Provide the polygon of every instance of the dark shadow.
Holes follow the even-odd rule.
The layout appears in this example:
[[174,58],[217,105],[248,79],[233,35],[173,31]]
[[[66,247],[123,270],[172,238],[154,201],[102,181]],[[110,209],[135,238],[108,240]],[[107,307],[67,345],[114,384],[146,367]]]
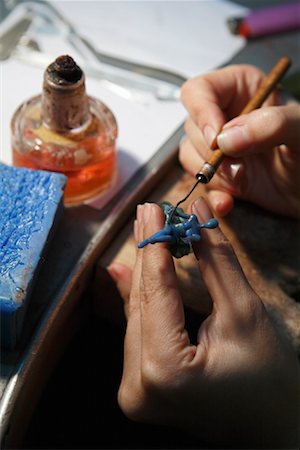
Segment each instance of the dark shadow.
[[299,272],[300,274],[300,222],[295,219],[277,215],[262,209],[255,205],[241,201],[236,201],[235,208],[225,219],[226,224],[234,234],[244,252],[264,278],[264,279],[279,285],[283,292],[292,297],[296,297],[300,289]]
[[[124,416],[117,403],[117,393],[122,374],[123,354],[124,326],[111,323],[94,315],[87,326],[78,333],[65,353],[59,365],[51,378],[34,414],[22,448],[27,449],[134,449],[138,448],[175,449],[187,448],[194,449],[206,448],[188,434],[167,427],[141,424],[130,421]],[[194,319],[189,314],[188,323],[192,323]]]

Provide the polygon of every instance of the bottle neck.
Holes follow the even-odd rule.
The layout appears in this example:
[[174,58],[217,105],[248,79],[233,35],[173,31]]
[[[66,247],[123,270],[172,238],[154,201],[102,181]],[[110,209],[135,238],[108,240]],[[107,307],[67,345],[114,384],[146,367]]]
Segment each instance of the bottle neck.
[[88,99],[86,94],[84,74],[71,57],[67,56],[61,56],[47,68],[44,74],[44,78],[42,98],[42,119],[45,126],[52,131],[61,134],[76,132],[76,130],[80,131],[88,125],[91,119],[90,115]]

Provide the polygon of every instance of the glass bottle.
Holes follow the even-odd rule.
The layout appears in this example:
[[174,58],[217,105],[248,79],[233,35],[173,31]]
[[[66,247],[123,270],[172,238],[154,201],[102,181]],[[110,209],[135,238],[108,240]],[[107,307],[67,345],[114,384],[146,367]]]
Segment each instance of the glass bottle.
[[112,186],[115,177],[116,165],[116,140],[118,132],[117,123],[113,113],[103,102],[86,94],[84,73],[71,57],[67,55],[59,56],[45,71],[42,94],[31,98],[19,106],[13,116],[11,123],[13,162],[15,166],[46,170],[63,173],[68,177],[64,197],[65,205],[77,205],[96,198]]

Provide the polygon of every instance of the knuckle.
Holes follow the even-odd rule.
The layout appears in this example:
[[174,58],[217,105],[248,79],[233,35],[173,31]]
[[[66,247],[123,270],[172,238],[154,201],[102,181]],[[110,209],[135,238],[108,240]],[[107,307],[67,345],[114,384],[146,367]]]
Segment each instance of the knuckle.
[[187,156],[186,147],[183,145],[181,145],[179,149],[178,158],[180,165],[184,167],[182,168],[185,168],[187,164]]
[[188,99],[189,99],[191,95],[193,95],[194,90],[196,82],[196,80],[195,78],[191,78],[183,83],[181,87],[180,96],[181,101],[185,104],[187,100]]
[[157,359],[149,358],[143,361],[138,378],[133,378],[128,376],[124,376],[118,391],[118,403],[125,416],[134,421],[145,421],[157,414],[157,405],[162,405],[163,400],[168,393],[169,392],[174,392],[174,383],[172,374],[169,370],[165,370]]
[[248,295],[243,299],[242,295],[240,298],[239,305],[237,306],[233,316],[234,316],[234,326],[235,330],[239,335],[248,337],[252,330],[258,330],[263,322],[265,322],[266,314],[265,310],[262,303],[258,297],[254,294],[251,296]]
[[187,127],[184,127],[185,131],[185,134],[180,141],[179,146],[179,152],[185,151],[189,144],[189,139],[188,134],[186,128]]
[[279,136],[281,135],[285,125],[286,117],[283,108],[277,107],[270,107],[268,108],[262,108],[262,122],[264,130],[266,130],[269,135],[275,135]]
[[151,392],[158,390],[158,388],[161,376],[160,373],[161,371],[159,365],[152,360],[147,359],[149,360],[143,362],[141,374],[142,380],[143,385],[147,391],[153,391]]
[[266,113],[267,125],[272,126],[274,130],[275,129],[279,129],[283,126],[285,119],[285,117],[281,108],[271,107]]
[[162,364],[162,361],[152,358],[147,360],[143,362],[141,374],[143,387],[147,393],[151,396],[156,395],[154,396],[159,397],[162,392],[165,395],[174,383],[172,372],[174,371],[170,371],[167,364]]
[[181,87],[180,98],[182,102],[185,106],[195,122],[197,122],[197,118],[201,113],[202,110],[201,105],[201,101],[199,105],[199,97],[201,98],[206,90],[208,85],[203,77],[194,77],[184,82]]
[[118,403],[125,416],[134,421],[138,420],[142,420],[145,414],[145,404],[142,391],[136,388],[135,386],[135,390],[132,386],[125,382],[122,382],[118,391]]

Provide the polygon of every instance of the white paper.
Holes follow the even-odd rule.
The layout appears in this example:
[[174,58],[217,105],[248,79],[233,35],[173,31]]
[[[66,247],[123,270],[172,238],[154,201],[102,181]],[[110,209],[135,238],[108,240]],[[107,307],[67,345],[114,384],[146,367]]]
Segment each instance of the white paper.
[[[226,18],[244,13],[245,9],[233,3],[219,0],[193,1],[60,1],[52,2],[56,8],[63,13],[82,35],[91,40],[96,47],[107,54],[173,71],[187,78],[202,74],[224,64],[246,44],[243,38],[231,35],[226,24]],[[113,111],[118,123],[119,133],[117,142],[118,152],[118,175],[114,188],[98,201],[91,203],[94,207],[101,208],[129,179],[142,165],[146,163],[184,121],[186,117],[186,111],[179,101],[159,101],[149,94],[133,92],[134,99],[128,99],[126,90],[120,88],[120,93],[113,92],[97,80],[87,77],[86,84],[88,94],[100,99]],[[0,112],[1,134],[0,160],[11,165],[10,130],[10,120],[17,107],[25,100],[41,92],[44,69],[31,66],[12,58],[1,63],[1,108]],[[29,34],[38,40],[42,50],[56,57],[67,53],[80,63],[87,55],[83,56],[76,52],[67,40],[67,28],[51,24],[45,27],[45,22],[36,19],[30,29]],[[93,62],[90,56],[88,61]]]

